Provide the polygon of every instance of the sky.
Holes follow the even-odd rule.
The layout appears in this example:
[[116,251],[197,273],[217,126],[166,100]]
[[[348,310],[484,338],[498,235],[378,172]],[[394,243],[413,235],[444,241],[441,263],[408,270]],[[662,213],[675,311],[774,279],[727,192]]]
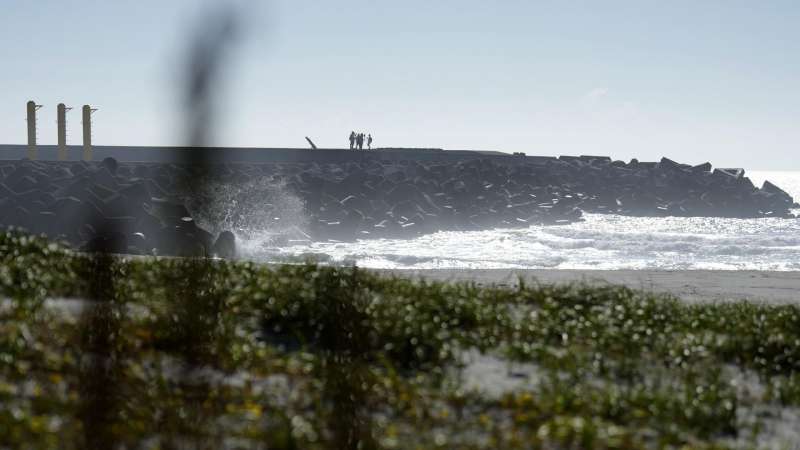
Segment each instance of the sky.
[[21,144],[26,140],[25,103],[31,99],[44,106],[39,112],[39,143],[56,143],[55,107],[60,101],[76,108],[68,116],[68,143],[81,144],[80,105],[90,104],[98,109],[93,118],[93,140],[96,145],[180,145],[186,141],[182,118],[186,53],[192,39],[225,3],[239,11],[240,32],[225,61],[225,71],[215,90],[217,118],[212,136],[214,145],[257,147],[306,147],[305,135],[321,147],[346,147],[350,130],[372,133],[376,146],[498,150],[536,155],[608,155],[616,159],[657,160],[664,156],[686,163],[712,162],[716,166],[744,167],[753,170],[800,170],[800,1],[681,0],[663,1],[408,0],[398,1],[354,0],[289,0],[234,2],[192,0],[92,0],[0,0],[0,143]]

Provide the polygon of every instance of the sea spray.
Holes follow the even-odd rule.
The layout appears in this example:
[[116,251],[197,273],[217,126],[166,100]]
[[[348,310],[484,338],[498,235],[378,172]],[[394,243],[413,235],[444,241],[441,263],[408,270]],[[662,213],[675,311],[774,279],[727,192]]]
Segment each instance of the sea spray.
[[413,239],[375,239],[352,242],[298,242],[276,248],[259,248],[247,257],[260,262],[279,262],[299,256],[316,255],[315,259],[336,264],[357,264],[364,267],[395,269],[503,269],[516,268],[545,269],[598,269],[602,270],[635,269],[687,270],[706,269],[737,270],[800,270],[800,219],[643,218],[612,215],[586,214],[584,222],[561,226],[532,226],[526,229],[502,229],[462,232],[440,232]]
[[283,246],[306,239],[305,231],[308,221],[303,201],[289,189],[284,181],[266,176],[262,176],[243,181],[236,181],[213,179],[206,183],[201,191],[186,196],[186,202],[193,216],[199,225],[215,234],[225,230],[229,230],[236,234],[240,255],[246,258],[254,253],[258,253],[275,246]]
[[[283,246],[253,247],[247,258],[263,262],[280,262],[299,259],[310,259],[333,264],[357,264],[364,267],[398,269],[508,269],[512,268],[593,269],[607,270],[628,269],[690,270],[707,269],[734,270],[770,270],[787,271],[800,270],[800,219],[783,219],[775,218],[743,219],[704,217],[635,217],[606,214],[584,214],[585,222],[559,226],[534,226],[524,229],[500,229],[462,232],[458,231],[439,232],[412,239],[374,239],[351,242],[290,242]],[[759,185],[768,180],[778,183],[793,197],[800,198],[800,172],[751,172],[752,180]]]

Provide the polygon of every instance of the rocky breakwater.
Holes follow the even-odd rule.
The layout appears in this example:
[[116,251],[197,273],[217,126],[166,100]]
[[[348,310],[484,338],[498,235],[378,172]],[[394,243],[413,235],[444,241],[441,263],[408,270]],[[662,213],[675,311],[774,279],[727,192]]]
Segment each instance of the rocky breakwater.
[[[556,158],[513,156],[466,158],[454,161],[389,160],[376,153],[355,155],[352,160],[335,163],[297,162],[248,164],[217,164],[201,175],[195,168],[165,163],[120,163],[108,158],[101,163],[20,161],[0,163],[0,225],[21,227],[59,237],[85,249],[100,247],[117,252],[166,255],[215,254],[228,257],[234,255],[235,240],[230,230],[215,236],[196,224],[193,212],[233,230],[245,222],[237,219],[262,212],[258,226],[297,238],[324,240],[412,237],[442,230],[476,230],[499,227],[566,224],[580,220],[583,212],[646,216],[707,216],[745,218],[791,216],[789,209],[796,205],[788,194],[769,182],[757,189],[741,169],[713,169],[709,163],[691,167],[665,158],[656,163],[614,161],[606,157],[585,156]],[[213,199],[214,193],[186,193],[180,181],[202,175],[220,191],[238,193],[226,199]],[[295,197],[301,211],[286,211],[276,206],[269,196]],[[196,206],[192,196],[205,196],[204,202],[222,202],[211,215]]]
[[790,217],[789,208],[796,206],[789,194],[767,181],[761,189],[754,186],[741,169],[712,169],[710,162],[692,167],[665,158],[655,163],[613,161],[609,158],[591,156],[550,158],[517,156],[517,157],[475,159],[453,163],[431,163],[426,165],[415,161],[388,162],[376,160],[332,166],[297,166],[287,173],[289,187],[302,195],[311,216],[309,232],[317,238],[388,237],[412,236],[442,230],[475,230],[498,227],[524,227],[540,224],[564,224],[580,220],[583,212],[644,216],[700,216],[744,218],[767,217]]
[[547,172],[558,177],[573,190],[579,192],[581,197],[580,208],[587,212],[642,216],[724,217],[732,218],[793,217],[789,209],[797,206],[791,196],[767,180],[761,188],[756,187],[741,168],[713,168],[709,162],[694,166],[679,163],[663,157],[659,162],[613,161],[606,157],[583,156],[579,157],[560,157],[558,161],[549,161],[538,173]]
[[215,236],[197,225],[180,197],[175,194],[176,183],[186,171],[178,167],[160,167],[144,165],[121,165],[109,158],[98,163],[10,161],[0,162],[0,229],[15,227],[65,241],[82,250],[130,254],[151,254],[181,256],[215,255],[228,258],[235,255],[234,235],[228,231]]

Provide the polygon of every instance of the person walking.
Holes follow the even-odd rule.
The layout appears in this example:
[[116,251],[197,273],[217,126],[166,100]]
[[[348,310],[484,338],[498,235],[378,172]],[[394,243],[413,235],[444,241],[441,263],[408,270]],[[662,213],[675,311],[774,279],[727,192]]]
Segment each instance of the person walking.
[[364,149],[363,148],[364,134],[363,133],[359,133],[356,137],[356,140],[357,148],[360,150]]
[[356,136],[355,132],[353,131],[351,131],[349,138],[350,146],[350,150],[353,150],[355,146]]
[[367,145],[369,150],[371,150],[371,145],[373,141],[373,139],[370,132],[367,137]]

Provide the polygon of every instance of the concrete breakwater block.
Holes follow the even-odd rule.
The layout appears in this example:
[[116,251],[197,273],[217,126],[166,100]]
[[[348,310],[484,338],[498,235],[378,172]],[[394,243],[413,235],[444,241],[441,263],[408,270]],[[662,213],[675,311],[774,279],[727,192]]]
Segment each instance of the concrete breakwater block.
[[[19,226],[65,240],[85,250],[101,249],[124,253],[175,255],[214,254],[230,258],[236,254],[234,233],[225,230],[216,237],[196,223],[198,219],[219,229],[229,226],[223,217],[195,217],[190,205],[203,193],[186,191],[187,180],[202,179],[225,191],[235,191],[243,186],[266,186],[282,198],[293,198],[303,211],[289,211],[249,194],[246,202],[229,201],[219,207],[228,217],[261,216],[260,226],[277,228],[263,231],[298,230],[305,238],[342,240],[413,237],[442,230],[476,230],[499,227],[516,228],[540,224],[566,224],[581,220],[583,213],[653,216],[787,217],[794,201],[785,191],[766,181],[761,189],[754,186],[742,169],[714,169],[709,162],[693,167],[663,157],[659,162],[614,161],[607,157],[589,156],[550,158],[520,156],[510,161],[468,156],[458,162],[375,158],[340,163],[312,161],[247,164],[219,163],[205,169],[173,163],[124,163],[108,158],[100,162],[10,161],[0,165],[0,226]],[[204,201],[226,201],[212,196]]]
[[[0,177],[0,228],[19,227],[34,233],[43,233],[54,239],[63,240],[84,251],[99,251],[132,254],[191,255],[211,255],[218,249],[224,250],[224,257],[232,257],[235,253],[235,239],[231,233],[223,239],[224,245],[215,245],[215,239],[210,233],[196,226],[189,212],[179,198],[169,198],[159,184],[152,190],[149,185],[157,181],[136,176],[150,171],[137,172],[136,167],[124,167],[121,171],[118,162],[108,158],[99,163],[18,161],[4,165]],[[158,167],[156,172],[169,191],[175,189],[175,169]],[[164,198],[153,198],[152,191],[162,194]]]

